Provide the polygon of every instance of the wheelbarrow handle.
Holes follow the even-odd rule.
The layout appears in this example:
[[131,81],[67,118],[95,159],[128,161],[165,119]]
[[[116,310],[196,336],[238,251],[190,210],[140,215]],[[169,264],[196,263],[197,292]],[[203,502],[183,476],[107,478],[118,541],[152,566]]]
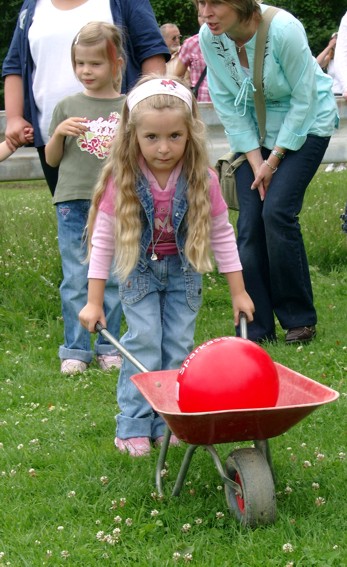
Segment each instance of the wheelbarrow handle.
[[130,353],[129,353],[113,335],[98,321],[95,326],[95,330],[101,334],[105,340],[106,340],[110,343],[124,356],[139,370],[144,373],[149,370],[144,366]]
[[245,313],[244,312],[240,312],[240,336],[245,339],[249,338],[248,337],[247,322],[247,317]]

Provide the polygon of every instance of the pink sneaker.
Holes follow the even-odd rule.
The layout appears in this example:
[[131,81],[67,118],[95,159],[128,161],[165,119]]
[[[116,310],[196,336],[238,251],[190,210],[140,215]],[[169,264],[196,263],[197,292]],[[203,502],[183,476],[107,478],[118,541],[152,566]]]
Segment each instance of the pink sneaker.
[[61,373],[72,375],[82,373],[86,371],[88,366],[85,362],[75,359],[63,359],[61,365]]
[[120,369],[122,362],[122,357],[119,355],[100,355],[98,356],[97,357],[97,361],[100,367],[103,371],[108,371],[116,369]]
[[[173,434],[171,434],[169,445],[174,446],[179,446],[180,444],[180,440]],[[155,447],[159,447],[162,445],[164,438],[164,436],[160,436],[153,441]]]
[[114,442],[117,449],[122,453],[128,453],[134,457],[139,457],[149,455],[151,450],[150,441],[148,437],[137,437],[125,439],[121,439],[116,437]]

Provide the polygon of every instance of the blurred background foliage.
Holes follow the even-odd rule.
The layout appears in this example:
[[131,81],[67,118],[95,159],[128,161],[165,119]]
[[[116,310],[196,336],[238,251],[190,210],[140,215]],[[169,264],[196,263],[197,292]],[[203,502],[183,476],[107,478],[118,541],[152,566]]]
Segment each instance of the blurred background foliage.
[[[338,29],[339,23],[347,8],[345,0],[336,0],[328,2],[322,2],[322,0],[286,0],[276,1],[266,0],[267,4],[276,6],[287,10],[297,17],[305,27],[312,52],[315,56],[319,54],[327,44],[331,34]],[[195,6],[192,0],[150,0],[159,25],[169,22],[176,23],[180,29],[183,39],[198,32],[197,16]],[[23,0],[0,0],[0,58],[1,66],[11,40],[19,11]],[[3,81],[1,81],[0,90],[0,109],[4,109],[3,100]]]

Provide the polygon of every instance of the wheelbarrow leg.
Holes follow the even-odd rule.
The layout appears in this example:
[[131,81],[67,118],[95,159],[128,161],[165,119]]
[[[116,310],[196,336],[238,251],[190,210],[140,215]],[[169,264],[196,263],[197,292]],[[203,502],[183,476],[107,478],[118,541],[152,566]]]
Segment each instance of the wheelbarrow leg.
[[165,466],[165,462],[169,446],[170,436],[171,438],[171,433],[170,429],[166,425],[164,432],[163,442],[162,442],[156,468],[156,485],[159,496],[163,496],[162,476],[161,473]]
[[198,445],[189,445],[185,453],[178,475],[172,492],[172,496],[178,496],[180,493],[188,470],[195,450],[200,446]]

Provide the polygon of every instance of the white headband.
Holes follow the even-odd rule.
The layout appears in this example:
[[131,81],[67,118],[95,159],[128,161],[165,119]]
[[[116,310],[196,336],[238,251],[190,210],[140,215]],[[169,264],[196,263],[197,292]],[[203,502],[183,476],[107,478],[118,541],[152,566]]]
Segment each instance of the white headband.
[[192,111],[192,95],[189,89],[177,82],[171,79],[152,79],[134,88],[129,94],[127,98],[127,103],[130,113],[136,105],[141,101],[151,96],[159,94],[165,94],[178,97],[186,103]]

